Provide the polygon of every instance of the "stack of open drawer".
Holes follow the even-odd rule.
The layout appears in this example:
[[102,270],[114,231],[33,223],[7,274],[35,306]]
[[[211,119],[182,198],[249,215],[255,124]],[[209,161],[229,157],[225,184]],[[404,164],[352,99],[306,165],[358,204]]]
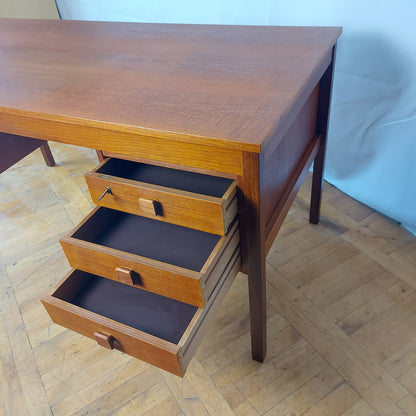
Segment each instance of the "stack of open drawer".
[[205,332],[211,317],[220,304],[240,267],[239,231],[238,227],[236,183],[231,179],[119,159],[107,159],[93,171],[85,175],[93,201],[98,205],[69,235],[62,238],[61,243],[70,264],[73,268],[52,293],[43,297],[42,301],[53,321],[96,340],[102,346],[119,350],[178,375],[182,377]]

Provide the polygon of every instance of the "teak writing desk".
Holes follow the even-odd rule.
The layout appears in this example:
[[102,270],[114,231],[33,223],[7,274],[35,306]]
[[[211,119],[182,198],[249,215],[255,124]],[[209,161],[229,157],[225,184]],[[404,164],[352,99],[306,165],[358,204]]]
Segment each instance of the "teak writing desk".
[[[238,188],[238,220],[234,221],[236,233],[240,235],[241,268],[248,276],[252,349],[254,360],[263,361],[266,354],[266,315],[265,258],[312,162],[314,167],[310,214],[310,222],[318,223],[324,157],[335,45],[341,33],[341,28],[277,27],[189,25],[28,20],[0,20],[0,142],[7,142],[10,155],[25,139],[57,141],[101,150],[104,156],[232,179]],[[123,351],[123,342],[104,331],[93,333],[99,344],[112,348],[114,342]],[[157,216],[157,201],[143,197],[140,202],[141,216]],[[134,271],[127,267],[117,267],[113,278],[127,284],[134,284]],[[177,370],[145,356],[148,361],[181,375],[183,370]],[[91,316],[85,316],[81,322],[90,325]],[[2,152],[0,159],[7,159],[7,152]],[[66,291],[64,283],[58,291]]]

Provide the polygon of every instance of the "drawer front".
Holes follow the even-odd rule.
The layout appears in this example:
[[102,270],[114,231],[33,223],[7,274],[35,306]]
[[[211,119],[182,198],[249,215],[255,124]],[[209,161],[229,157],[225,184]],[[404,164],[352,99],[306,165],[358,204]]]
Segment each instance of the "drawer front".
[[[71,267],[134,286],[188,303],[198,306],[203,306],[203,300],[201,286],[201,278],[200,274],[185,269],[178,271],[179,268],[169,267],[162,268],[161,265],[148,259],[122,252],[118,253],[114,250],[109,250],[102,246],[94,245],[78,240],[66,237],[63,237],[60,242]],[[121,281],[117,272],[119,268],[130,270],[134,273],[132,282]]]
[[42,300],[43,305],[54,322],[78,333],[96,340],[95,334],[99,333],[114,338],[113,348],[177,375],[182,375],[178,355],[179,348],[178,346],[141,332],[129,327],[73,305],[69,302],[63,301],[52,296],[44,296]]
[[[235,222],[228,234],[219,238],[218,242],[214,245],[201,269],[197,271],[156,260],[96,243],[94,238],[87,241],[78,236],[78,231],[89,230],[90,224],[95,221],[100,224],[103,219],[95,217],[103,208],[96,208],[70,236],[61,237],[60,242],[67,258],[72,267],[149,291],[200,307],[204,306],[230,257],[239,246],[239,235],[238,222]],[[142,222],[142,219],[134,217],[132,218]],[[116,215],[129,215],[115,212]]]
[[[97,168],[98,172],[87,172],[85,177],[94,204],[122,211],[163,221],[220,235],[224,235],[238,211],[236,182],[230,180],[230,185],[220,197],[216,197],[143,182],[119,177],[118,173],[108,170],[112,174],[100,173],[100,169],[104,169],[110,161],[106,160]],[[112,192],[107,192],[104,197],[100,198],[108,187]],[[170,172],[164,172],[165,176]],[[184,171],[184,175],[189,174]]]
[[[96,340],[99,344],[111,349],[116,349],[134,357],[142,360],[179,376],[183,376],[190,361],[202,339],[212,317],[224,298],[235,276],[240,268],[240,257],[237,250],[229,260],[217,285],[210,298],[206,308],[202,309],[195,308],[195,312],[178,341],[166,340],[97,313],[73,303],[77,291],[81,290],[86,285],[82,281],[82,272],[75,270],[70,272],[52,293],[43,297],[41,301],[54,322],[88,337]],[[132,313],[127,306],[124,314]],[[142,292],[138,289],[130,288],[131,291]],[[122,286],[119,282],[114,285]]]

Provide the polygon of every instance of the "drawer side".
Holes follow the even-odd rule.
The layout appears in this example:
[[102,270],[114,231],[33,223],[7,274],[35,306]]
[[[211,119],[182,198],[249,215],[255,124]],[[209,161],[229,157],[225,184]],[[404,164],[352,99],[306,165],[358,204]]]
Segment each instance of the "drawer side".
[[185,373],[186,369],[200,344],[215,314],[229,290],[235,278],[241,267],[241,258],[239,248],[237,248],[231,257],[219,281],[208,300],[206,307],[198,312],[201,312],[201,316],[196,319],[197,317],[191,323],[182,338],[179,344],[182,348],[179,352],[179,359],[182,372]]

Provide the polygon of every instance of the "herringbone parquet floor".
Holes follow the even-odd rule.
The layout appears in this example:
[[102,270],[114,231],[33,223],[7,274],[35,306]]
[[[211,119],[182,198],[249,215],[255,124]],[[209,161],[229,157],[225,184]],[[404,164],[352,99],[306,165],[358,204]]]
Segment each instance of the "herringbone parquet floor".
[[247,286],[244,274],[238,276],[188,369],[185,378],[181,379],[118,352],[101,348],[93,341],[53,324],[38,299],[56,284],[70,268],[58,243],[58,238],[74,227],[92,208],[82,173],[98,164],[95,153],[90,150],[51,143],[58,166],[47,169],[37,151],[0,176],[0,349],[1,377],[0,416],[51,415],[115,415],[266,416],[383,416],[416,415],[416,239],[396,224],[326,184],[323,197],[322,222],[316,227],[307,222],[309,177],[301,190],[268,257],[268,356],[263,364],[252,361],[250,355]]

